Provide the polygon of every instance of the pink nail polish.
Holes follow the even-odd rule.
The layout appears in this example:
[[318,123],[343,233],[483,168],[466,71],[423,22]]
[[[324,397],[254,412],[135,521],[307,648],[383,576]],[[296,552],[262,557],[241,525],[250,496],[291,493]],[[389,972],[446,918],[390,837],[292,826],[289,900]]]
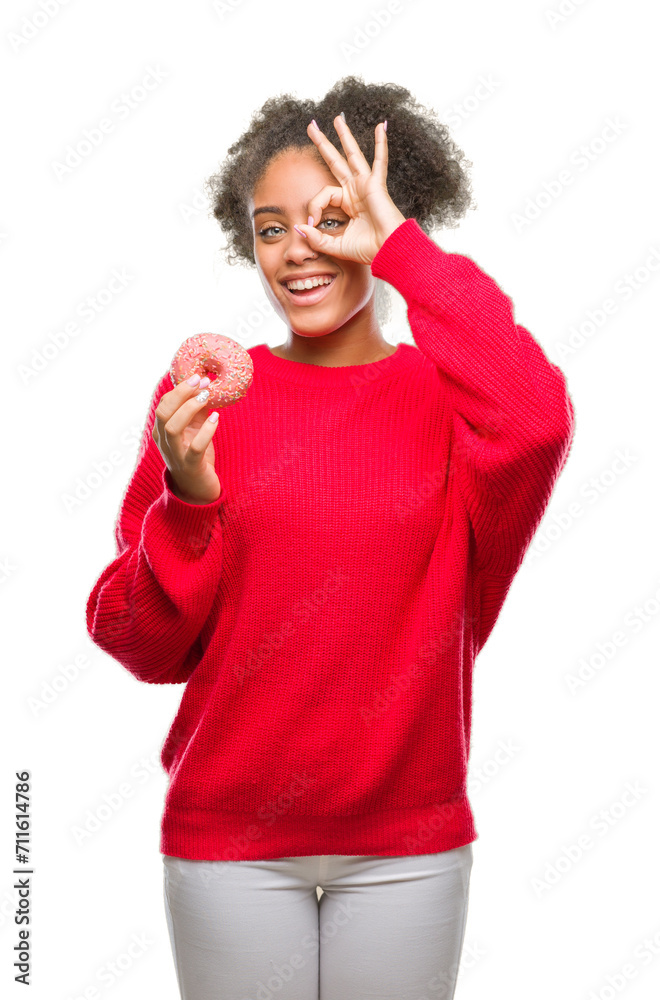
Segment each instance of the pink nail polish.
[[309,226],[313,226],[313,216],[311,215],[308,216],[307,225]]
[[302,236],[307,239],[308,238],[306,234],[296,225],[294,225],[294,229]]
[[198,374],[193,374],[193,375],[189,377],[186,381],[191,386],[195,386],[200,380],[200,375]]
[[384,123],[384,131],[387,132],[387,120],[385,120]]
[[312,119],[311,123],[315,129],[320,130],[318,125],[315,119]]

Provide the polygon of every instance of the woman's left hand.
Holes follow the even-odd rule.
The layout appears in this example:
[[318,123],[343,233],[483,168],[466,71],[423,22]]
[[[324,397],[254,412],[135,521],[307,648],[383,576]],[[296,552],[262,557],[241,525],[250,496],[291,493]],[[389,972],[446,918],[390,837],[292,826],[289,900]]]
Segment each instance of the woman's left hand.
[[[308,126],[308,135],[314,143],[337,179],[339,186],[326,185],[309,201],[308,208],[312,220],[309,225],[296,226],[297,231],[307,237],[311,248],[316,252],[369,265],[385,240],[405,219],[392,200],[386,188],[388,153],[386,132],[382,122],[376,126],[374,163],[371,169],[345,121],[338,114],[333,121],[347,158],[345,160],[320,129],[316,129],[311,122]],[[337,236],[321,233],[315,226],[328,206],[339,208],[349,216],[350,220]]]

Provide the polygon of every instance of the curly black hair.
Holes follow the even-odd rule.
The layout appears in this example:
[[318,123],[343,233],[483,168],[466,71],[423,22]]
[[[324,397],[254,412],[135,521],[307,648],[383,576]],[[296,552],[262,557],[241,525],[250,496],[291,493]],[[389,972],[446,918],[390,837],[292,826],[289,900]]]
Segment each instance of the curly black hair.
[[375,148],[375,126],[387,118],[388,164],[387,189],[394,203],[406,218],[414,218],[426,234],[439,227],[455,228],[468,209],[475,208],[467,167],[472,166],[433,111],[420,105],[406,88],[392,83],[366,84],[361,76],[350,75],[338,80],[320,101],[296,98],[289,93],[269,98],[252,117],[248,128],[228,150],[227,158],[218,171],[205,180],[204,187],[210,202],[209,216],[215,218],[229,239],[223,250],[227,263],[244,263],[255,266],[253,229],[247,205],[254,188],[275,155],[291,149],[303,149],[315,154],[323,165],[327,164],[307,134],[308,124],[313,117],[330,142],[345,156],[340,140],[332,122],[341,111],[368,163],[373,163]]
[[334,117],[343,111],[351,131],[369,163],[373,162],[375,147],[375,125],[387,118],[388,160],[387,189],[393,201],[406,218],[414,217],[426,234],[439,227],[454,227],[467,210],[474,207],[467,167],[472,166],[433,111],[418,104],[407,89],[392,83],[367,85],[360,76],[351,75],[339,80],[320,101],[294,98],[290,93],[269,98],[252,117],[249,127],[228,150],[228,156],[218,172],[207,178],[203,185],[212,203],[210,212],[230,239],[225,253],[228,264],[244,261],[254,265],[253,230],[247,204],[254,188],[274,156],[287,149],[304,149],[316,154],[323,165],[327,165],[307,134],[307,125],[313,117],[330,142],[345,156],[333,123]]

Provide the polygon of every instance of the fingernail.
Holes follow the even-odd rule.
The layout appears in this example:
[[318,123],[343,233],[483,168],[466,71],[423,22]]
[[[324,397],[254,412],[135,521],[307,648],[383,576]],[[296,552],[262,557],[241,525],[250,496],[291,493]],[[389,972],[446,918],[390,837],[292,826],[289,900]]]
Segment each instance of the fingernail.
[[200,402],[206,402],[210,395],[209,390],[205,389],[195,397],[196,401]]
[[315,119],[312,119],[311,123],[315,129],[320,130],[318,125]]
[[188,385],[192,386],[196,385],[200,380],[200,375],[196,373],[195,373],[186,380]]
[[311,215],[308,216],[307,225],[309,226],[313,226],[313,216]]
[[384,131],[387,132],[387,120],[385,120],[384,123]]
[[344,112],[342,111],[340,114],[341,117],[344,121],[345,122],[346,120]]
[[302,236],[307,239],[308,238],[306,234],[296,225],[294,225],[294,229]]
[[219,416],[219,415],[218,411],[214,411],[210,414],[209,415],[208,420],[213,423],[214,423],[218,420]]
[[210,378],[205,376],[200,382],[198,388],[203,389],[210,384]]

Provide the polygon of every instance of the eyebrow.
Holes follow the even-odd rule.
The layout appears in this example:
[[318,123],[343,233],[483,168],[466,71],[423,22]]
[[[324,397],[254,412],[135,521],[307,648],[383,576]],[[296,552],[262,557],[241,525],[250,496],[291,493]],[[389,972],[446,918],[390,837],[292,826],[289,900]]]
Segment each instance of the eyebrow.
[[275,214],[284,215],[285,213],[280,207],[276,206],[264,206],[255,208],[252,214],[252,220],[259,214],[268,214],[272,213]]

